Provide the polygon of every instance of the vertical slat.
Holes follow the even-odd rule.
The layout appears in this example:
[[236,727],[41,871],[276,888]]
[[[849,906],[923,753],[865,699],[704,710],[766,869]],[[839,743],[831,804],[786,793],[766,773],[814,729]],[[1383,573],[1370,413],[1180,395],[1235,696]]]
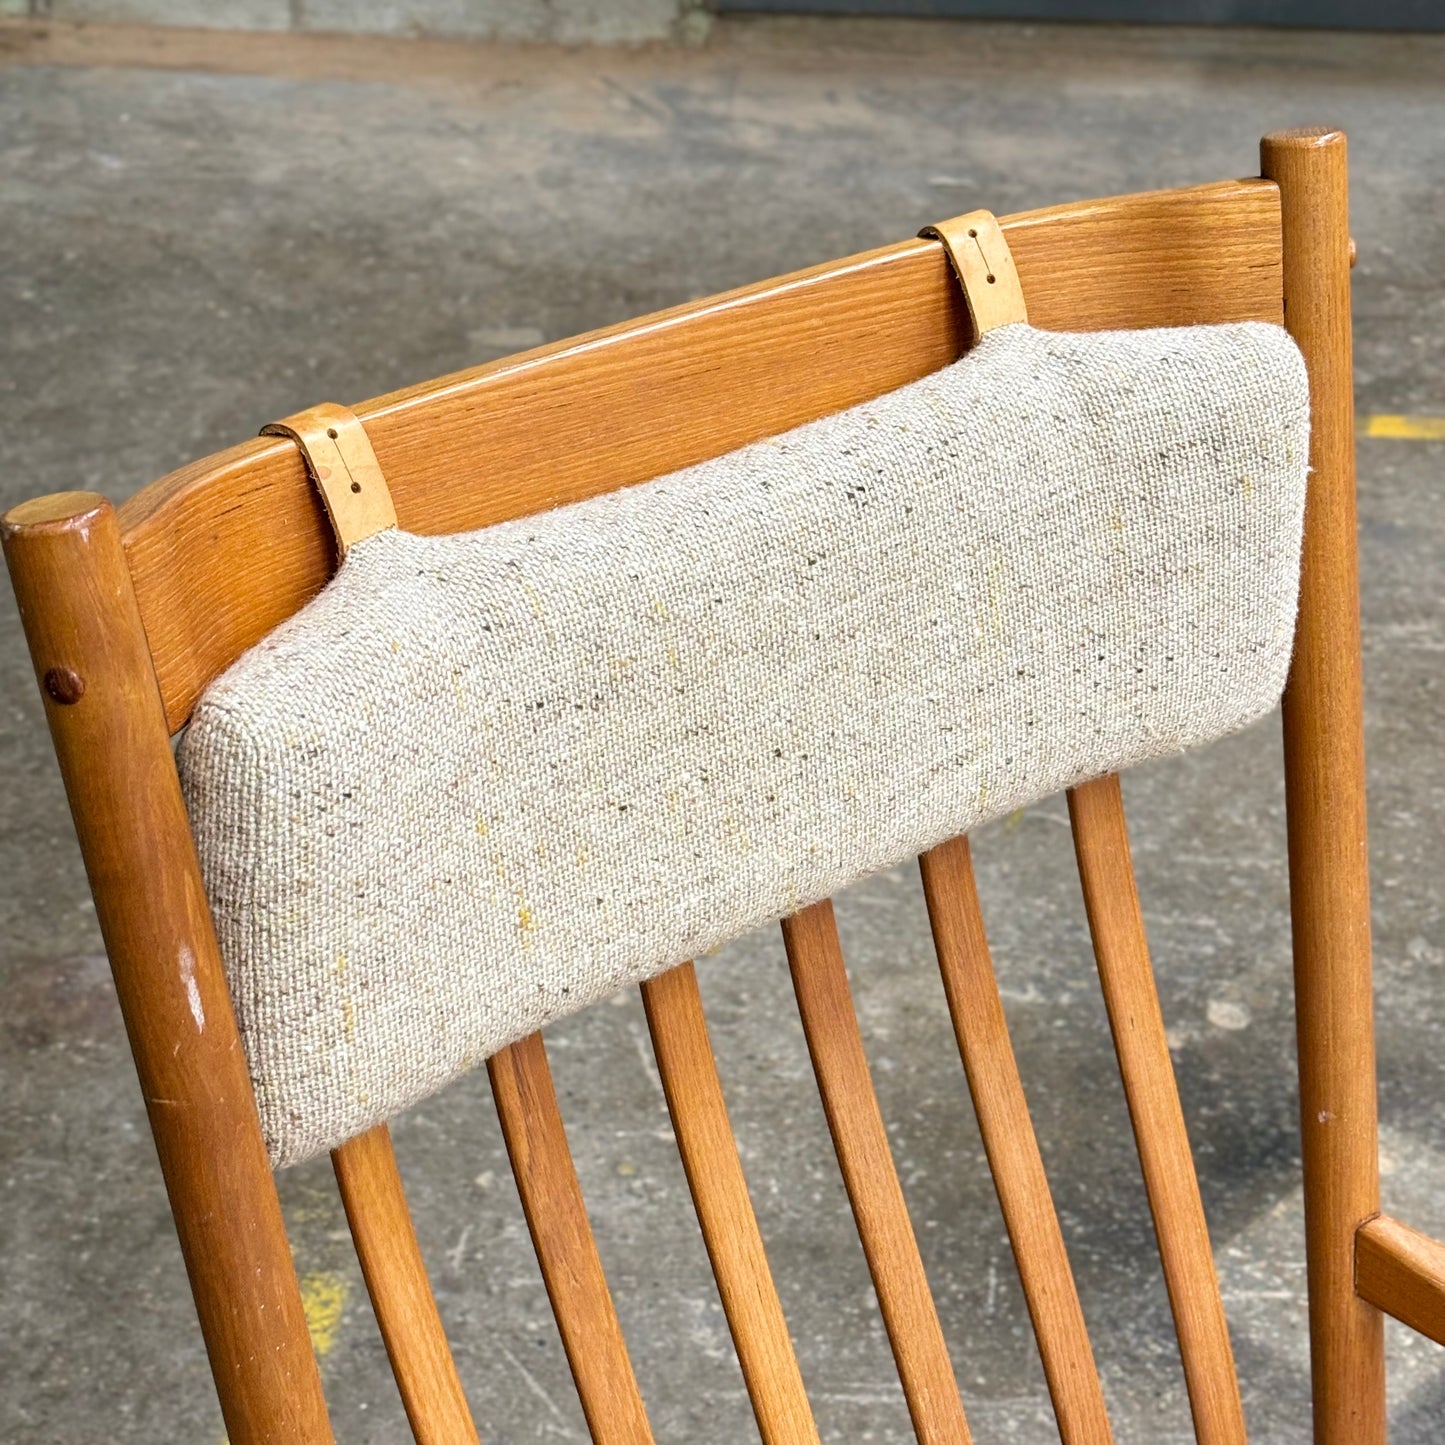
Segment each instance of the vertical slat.
[[689,962],[642,984],[642,997],[670,1115],[701,1228],[764,1445],[802,1445],[819,1439],[765,1252],[732,1131],[704,1017],[693,967]]
[[69,493],[22,504],[3,519],[4,548],[107,950],[230,1441],[237,1445],[328,1445],[333,1439],[278,1199],[187,818],[151,659],[112,506],[96,493]]
[[410,1215],[387,1126],[382,1124],[332,1150],[333,1166],[353,1240],[401,1398],[417,1445],[480,1445],[478,1437],[437,1308]]
[[967,1445],[970,1436],[949,1355],[918,1249],[873,1086],[853,1003],[831,903],[825,900],[783,921],[782,928],[799,1010],[828,1123],[918,1441],[928,1445]]
[[1346,139],[1340,131],[1320,130],[1270,135],[1262,144],[1263,171],[1281,190],[1285,322],[1305,356],[1311,392],[1311,450],[1297,634],[1283,711],[1315,1426],[1317,1445],[1380,1445],[1386,1439],[1382,1318],[1353,1292],[1352,1255],[1355,1230],[1379,1209],[1376,1100],[1356,529]]
[[1154,979],[1132,867],[1119,780],[1113,775],[1077,786],[1069,793],[1069,808],[1084,897],[1100,978],[1160,1250],[1199,1445],[1242,1445],[1246,1436],[1237,1378],[1198,1185]]
[[603,1270],[570,1153],[541,1036],[535,1033],[493,1056],[487,1063],[493,1094],[517,1185],[544,1279],[592,1438],[599,1445],[651,1445],[653,1438]]
[[920,856],[924,892],[950,1014],[985,1148],[1031,1317],[1062,1441],[1067,1445],[1109,1445],[1112,1434],[1086,1326],[1007,1029],[978,900],[967,839],[959,836]]

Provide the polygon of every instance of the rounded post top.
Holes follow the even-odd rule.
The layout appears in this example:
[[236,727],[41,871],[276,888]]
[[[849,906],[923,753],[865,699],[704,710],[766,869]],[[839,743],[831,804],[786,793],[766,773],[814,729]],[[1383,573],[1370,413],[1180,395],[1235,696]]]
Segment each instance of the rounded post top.
[[113,512],[112,504],[101,494],[88,491],[69,491],[46,495],[20,503],[0,517],[0,531],[7,543],[35,530],[47,532],[87,529],[108,512]]
[[1273,131],[1264,136],[1261,143],[1264,150],[1312,150],[1346,145],[1346,134],[1341,128],[1328,126],[1307,126]]
[[1346,227],[1348,152],[1346,133],[1338,127],[1314,126],[1271,132],[1263,137],[1260,146],[1261,169],[1264,177],[1279,184],[1285,210],[1302,207],[1318,216],[1325,210],[1338,211],[1339,224]]

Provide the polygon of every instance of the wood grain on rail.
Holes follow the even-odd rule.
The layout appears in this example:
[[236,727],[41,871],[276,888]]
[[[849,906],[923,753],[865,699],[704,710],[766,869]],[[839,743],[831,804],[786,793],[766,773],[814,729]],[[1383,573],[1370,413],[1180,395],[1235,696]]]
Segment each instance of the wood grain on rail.
[[[939,241],[915,239],[692,303],[356,405],[406,531],[433,534],[472,529],[647,480],[893,390],[954,360],[969,329],[961,295]],[[256,439],[183,469],[141,491],[121,510],[125,544],[170,726],[180,727],[206,682],[324,586],[335,562],[330,528],[293,443]],[[1001,218],[1035,325],[1053,330],[1092,330],[1280,318],[1279,206],[1274,185],[1250,180],[1073,204]]]
[[1356,1234],[1356,1288],[1360,1297],[1440,1344],[1445,1345],[1445,1244],[1382,1214],[1362,1225]]

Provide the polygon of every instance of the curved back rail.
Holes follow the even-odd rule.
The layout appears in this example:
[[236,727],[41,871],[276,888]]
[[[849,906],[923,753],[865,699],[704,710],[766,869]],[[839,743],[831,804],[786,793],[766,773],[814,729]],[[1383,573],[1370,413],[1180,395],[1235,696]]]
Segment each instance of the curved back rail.
[[[434,535],[469,530],[651,479],[882,394],[949,364],[961,350],[968,326],[959,290],[939,242],[915,240],[786,276],[447,377],[357,406],[405,530]],[[293,443],[264,437],[194,464],[142,490],[120,509],[125,549],[171,730],[182,726],[205,684],[324,586],[335,563],[331,530]],[[1070,205],[1003,219],[1036,326],[1065,331],[1280,319],[1279,194],[1271,182],[1249,180]]]
[[[93,494],[68,494],[19,507],[5,519],[6,550],[120,995],[232,1445],[330,1441],[331,1432],[168,743],[211,678],[324,586],[334,561],[331,531],[294,445],[266,437],[209,458],[144,489],[116,514]],[[1445,1263],[1378,1214],[1354,534],[1344,136],[1308,130],[1265,139],[1265,178],[1075,204],[1002,219],[1035,326],[1071,331],[1285,318],[1307,356],[1315,415],[1299,642],[1285,709],[1317,1442],[1383,1445],[1380,1306],[1445,1332]],[[889,391],[952,361],[968,332],[964,306],[939,242],[919,239],[804,271],[395,393],[357,407],[405,528],[427,534],[471,529],[646,480]],[[1238,1386],[1136,896],[1116,779],[1076,788],[1070,805],[1091,930],[1162,1256],[1198,1438],[1209,1445],[1244,1441]],[[954,1027],[1065,1445],[1103,1445],[1112,1438],[1088,1337],[993,976],[965,839],[922,859],[925,892]],[[918,1439],[966,1445],[970,1433],[875,1098],[830,908],[821,903],[783,924],[808,1050]],[[818,1438],[735,1148],[693,972],[687,965],[644,985],[644,1003],[679,1147],[763,1440],[778,1445]],[[539,1036],[491,1060],[492,1087],[529,1225],[594,1440],[639,1445],[653,1439],[591,1232]],[[418,1442],[476,1441],[384,1127],[335,1151],[337,1177],[394,1370]],[[1355,1234],[1366,1225],[1361,1292],[1354,1291]]]

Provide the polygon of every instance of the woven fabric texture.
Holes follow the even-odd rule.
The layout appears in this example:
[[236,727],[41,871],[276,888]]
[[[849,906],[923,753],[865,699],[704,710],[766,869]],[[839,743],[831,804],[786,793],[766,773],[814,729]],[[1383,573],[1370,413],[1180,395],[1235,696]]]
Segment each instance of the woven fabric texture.
[[671,476],[557,510],[455,537],[383,532],[354,547],[326,590],[212,683],[179,748],[182,778],[270,1150],[277,1165],[301,1160],[386,1118],[529,1031],[995,817],[1084,779],[1213,739],[1261,716],[1280,696],[1291,649],[1308,451],[1308,395],[1302,358],[1282,329],[1248,325],[1063,336],[1016,324],[991,333],[956,365],[873,401]]

